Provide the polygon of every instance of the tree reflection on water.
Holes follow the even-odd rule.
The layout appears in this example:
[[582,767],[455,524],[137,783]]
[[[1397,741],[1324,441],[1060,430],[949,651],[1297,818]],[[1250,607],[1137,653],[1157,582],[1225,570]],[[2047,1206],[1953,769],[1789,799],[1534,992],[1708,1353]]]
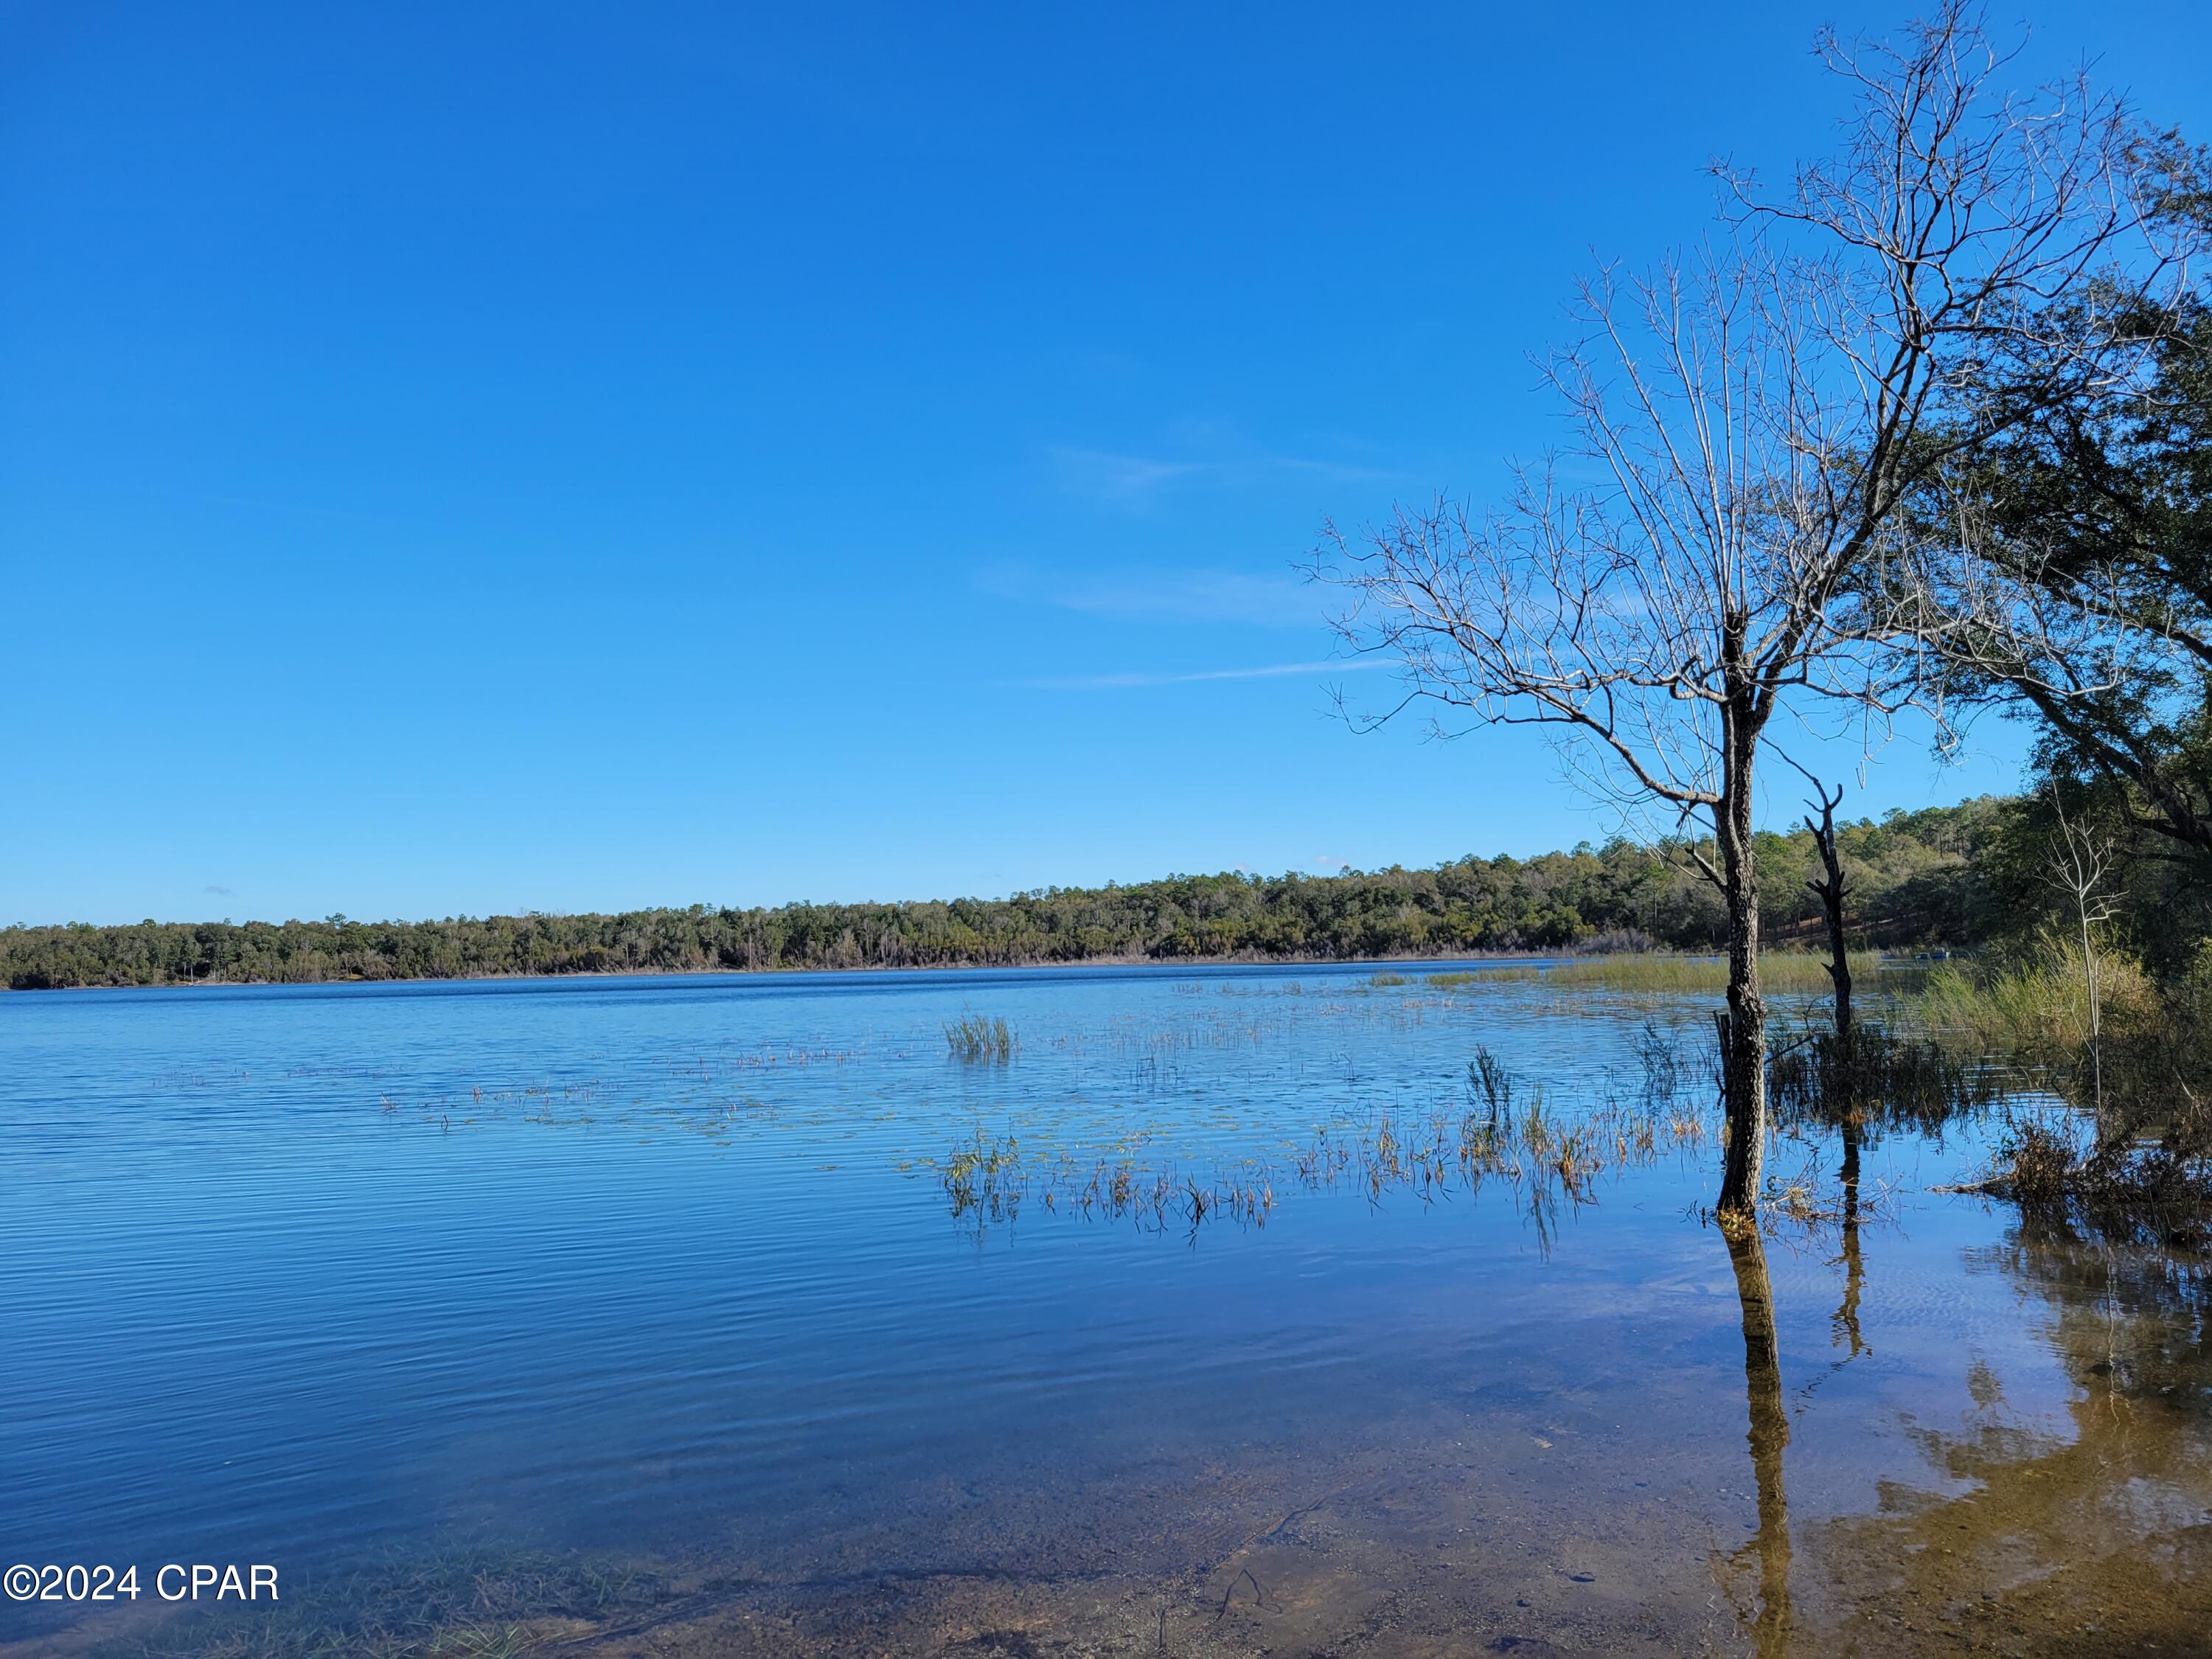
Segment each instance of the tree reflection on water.
[[1735,1227],[1725,1233],[1741,1310],[1749,1443],[1757,1498],[1758,1527],[1753,1539],[1733,1559],[1736,1563],[1755,1555],[1759,1568],[1759,1607],[1752,1626],[1760,1654],[1784,1652],[1793,1624],[1790,1581],[1791,1551],[1783,1455],[1790,1438],[1789,1418],[1784,1402],[1773,1299],[1763,1241],[1755,1227]]
[[[1757,1497],[1757,1534],[1725,1566],[1757,1572],[1758,1595],[1738,1605],[1742,1630],[1758,1655],[1987,1650],[2016,1653],[2212,1653],[2212,1365],[2206,1358],[2208,1264],[2203,1257],[2105,1238],[2058,1221],[2015,1223],[2000,1243],[1966,1252],[1968,1272],[2007,1274],[2018,1291],[2022,1315],[2072,1387],[2063,1424],[2009,1400],[2005,1382],[1984,1355],[1970,1358],[1964,1379],[1970,1407],[1955,1430],[1903,1418],[1904,1431],[1937,1481],[1883,1481],[1875,1512],[1801,1522],[1794,1554],[1783,1466],[1790,1436],[1765,1243],[1749,1230],[1727,1238],[1741,1312],[1750,1452]],[[1832,1319],[1837,1345],[1861,1355],[1860,1306],[1865,1286],[1855,1183],[1846,1183],[1842,1223],[1843,1301]]]

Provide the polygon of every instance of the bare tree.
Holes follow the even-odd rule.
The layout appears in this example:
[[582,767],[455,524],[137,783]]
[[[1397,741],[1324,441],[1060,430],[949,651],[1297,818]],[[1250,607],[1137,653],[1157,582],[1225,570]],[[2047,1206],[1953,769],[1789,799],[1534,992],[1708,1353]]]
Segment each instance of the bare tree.
[[[2022,404],[2125,373],[2128,348],[2087,293],[2141,225],[2138,150],[2121,106],[2072,84],[2015,100],[1997,85],[2006,64],[1969,5],[1948,0],[1897,46],[1821,47],[1856,100],[1838,158],[1801,171],[1778,198],[1723,166],[1723,216],[1711,238],[1643,276],[1608,267],[1581,283],[1575,308],[1584,336],[1542,363],[1573,437],[1563,457],[1521,472],[1502,506],[1483,514],[1443,499],[1352,538],[1327,528],[1313,570],[1350,594],[1337,623],[1350,647],[1395,659],[1407,694],[1381,721],[1419,701],[1439,706],[1438,733],[1517,722],[1558,726],[1579,775],[1634,810],[1656,805],[1711,838],[1686,850],[1725,904],[1729,968],[1723,1063],[1729,1130],[1718,1208],[1740,1218],[1757,1203],[1765,1133],[1765,1006],[1759,985],[1753,781],[1762,745],[1826,708],[1876,742],[1906,706],[1929,707],[1939,619],[1917,602],[1913,566],[1929,555],[1900,507],[1945,460],[2018,419]],[[2010,374],[2004,399],[1978,397],[1997,357],[2034,362],[2038,379]]]
[[2118,902],[2106,888],[2115,855],[2115,842],[2085,820],[2069,818],[2055,783],[2050,793],[2057,823],[2045,878],[2067,897],[2078,932],[2086,1010],[2082,1030],[2091,1058],[2094,1104],[2102,1109],[2101,1041],[2102,962],[2096,942],[2099,931],[2118,914]]

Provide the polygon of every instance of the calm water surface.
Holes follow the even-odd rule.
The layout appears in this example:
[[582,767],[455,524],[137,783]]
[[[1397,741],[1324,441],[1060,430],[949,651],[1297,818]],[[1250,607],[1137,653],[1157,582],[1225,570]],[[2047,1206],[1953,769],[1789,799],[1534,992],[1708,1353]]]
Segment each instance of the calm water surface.
[[[0,1000],[0,1555],[7,1562],[274,1563],[287,1599],[272,1619],[137,1603],[0,1605],[0,1652],[1158,1653],[2202,1651],[2212,1583],[2212,1405],[2201,1258],[2109,1247],[1930,1190],[1983,1161],[1978,1132],[1884,1139],[1866,1152],[1857,1218],[1836,1216],[1836,1149],[1818,1134],[1780,1139],[1769,1163],[1827,1212],[1735,1249],[1701,1220],[1718,1157],[1694,1144],[1601,1170],[1579,1204],[1507,1179],[1430,1191],[1297,1178],[1302,1152],[1468,1109],[1468,1062],[1482,1046],[1560,1123],[1643,1098],[1647,1028],[1696,1037],[1698,1000],[1310,968],[605,980],[21,995]],[[1078,1206],[1083,1173],[1103,1166],[1205,1191],[1272,1194],[1258,1215]],[[969,1010],[1008,1019],[1020,1047],[1006,1064],[951,1058],[941,1028]],[[945,1168],[978,1139],[1020,1160],[969,1204],[947,1193]]]

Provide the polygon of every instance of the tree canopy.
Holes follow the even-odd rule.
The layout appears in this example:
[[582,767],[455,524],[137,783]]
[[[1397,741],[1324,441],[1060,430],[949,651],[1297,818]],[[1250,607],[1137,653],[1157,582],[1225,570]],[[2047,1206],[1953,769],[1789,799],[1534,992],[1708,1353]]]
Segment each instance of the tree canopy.
[[[1392,868],[1329,876],[1181,875],[1132,885],[1046,890],[1003,898],[731,908],[702,905],[624,912],[368,922],[337,916],[315,921],[17,927],[0,929],[0,980],[13,988],[211,983],[286,983],[560,974],[936,967],[1113,961],[1338,960],[1648,945],[1695,951],[1718,948],[1727,928],[1718,898],[1676,850],[1617,842],[1527,859],[1468,857],[1425,869]],[[1977,856],[1998,832],[2008,806],[1987,799],[1843,826],[1843,849],[1853,872],[1854,923],[1865,943],[1886,946],[1967,945],[1989,934],[1994,923],[1975,875]],[[1820,926],[1819,902],[1802,884],[1818,864],[1811,835],[1764,836],[1760,869],[1771,939],[1810,941]]]

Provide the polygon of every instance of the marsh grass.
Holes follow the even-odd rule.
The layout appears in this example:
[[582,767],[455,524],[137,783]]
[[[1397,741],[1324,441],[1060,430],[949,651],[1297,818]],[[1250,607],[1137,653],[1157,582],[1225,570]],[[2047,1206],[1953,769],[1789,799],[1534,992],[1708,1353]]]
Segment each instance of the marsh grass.
[[1158,1026],[1146,1025],[1133,1017],[1116,1021],[1107,1035],[1112,1049],[1123,1057],[1139,1059],[1164,1058],[1179,1053],[1256,1046],[1289,1029],[1281,1018],[1210,1012],[1197,1018]]
[[[1560,985],[1650,993],[1721,993],[1728,988],[1728,963],[1724,957],[1653,954],[1590,957],[1567,963],[1547,971],[1546,977]],[[1759,979],[1764,990],[1785,994],[1817,994],[1830,991],[1831,983],[1825,958],[1795,951],[1767,951],[1759,957]],[[1854,976],[1870,981],[1881,967],[1878,955],[1857,952],[1850,962]]]
[[[1656,994],[1719,994],[1727,988],[1728,966],[1725,957],[1655,953],[1595,954],[1555,963],[1502,963],[1496,966],[1430,974],[1424,980],[1431,988],[1453,991],[1484,982],[1536,981],[1564,988],[1591,988]],[[1759,965],[1762,987],[1768,991],[1787,994],[1826,993],[1831,987],[1825,958],[1802,951],[1771,950],[1761,952]],[[1859,952],[1850,958],[1854,976],[1869,984],[1882,965],[1878,953]]]
[[996,1223],[1017,1218],[1026,1186],[1018,1141],[1012,1137],[987,1141],[979,1127],[972,1144],[954,1153],[939,1170],[940,1182],[956,1218],[973,1214]]
[[968,1061],[994,1061],[1002,1063],[1011,1059],[1018,1043],[1015,1033],[1006,1019],[964,1012],[957,1022],[945,1024],[943,1028],[949,1051],[953,1057]]
[[1536,970],[1515,965],[1507,965],[1494,969],[1452,970],[1430,974],[1424,976],[1424,983],[1433,988],[1447,991],[1462,989],[1492,977],[1522,978],[1534,977]]
[[[1929,972],[1914,998],[1914,1016],[1929,1029],[1965,1046],[2049,1061],[2068,1054],[2087,1028],[2086,1000],[2079,974],[2055,963],[2034,961],[1982,973],[1947,966]],[[2145,994],[2139,974],[2120,969],[2105,1006],[2130,1006]]]
[[2029,1214],[2086,1226],[2106,1237],[2201,1246],[2212,1218],[2212,1101],[2203,1091],[2212,1068],[2212,955],[2175,979],[2154,984],[2139,964],[2114,951],[2103,954],[2094,1018],[2077,945],[2046,937],[2008,961],[1971,970],[1948,967],[1930,974],[1911,1005],[1911,1015],[1938,1042],[1955,1050],[2004,1056],[2063,1105],[2008,1109],[1990,1173],[1967,1189],[2017,1202]]

